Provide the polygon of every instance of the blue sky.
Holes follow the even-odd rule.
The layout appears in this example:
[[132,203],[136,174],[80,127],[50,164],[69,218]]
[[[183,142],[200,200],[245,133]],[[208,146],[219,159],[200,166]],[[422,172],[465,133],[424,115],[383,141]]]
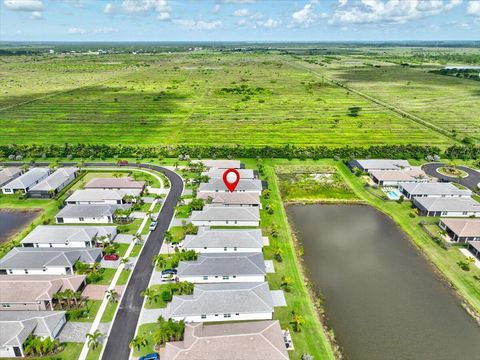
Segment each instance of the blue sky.
[[0,0],[0,40],[45,41],[381,41],[404,40],[480,40],[480,0],[311,0],[305,1],[267,0],[27,0]]

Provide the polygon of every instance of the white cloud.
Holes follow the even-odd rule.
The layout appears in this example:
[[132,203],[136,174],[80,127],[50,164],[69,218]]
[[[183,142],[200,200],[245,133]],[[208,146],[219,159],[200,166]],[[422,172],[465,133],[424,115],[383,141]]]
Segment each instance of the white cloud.
[[258,25],[267,28],[274,28],[278,27],[281,23],[281,21],[279,20],[277,20],[270,18],[265,21],[262,22],[262,21],[257,22]]
[[42,12],[37,11],[33,11],[31,14],[31,18],[37,20],[42,19],[43,15],[42,16]]
[[7,9],[17,11],[24,11],[28,12],[41,11],[43,8],[43,4],[41,0],[4,0],[4,4]]
[[158,16],[157,15],[157,19],[162,20],[160,21],[165,21],[170,20],[171,17],[169,12],[160,12]]
[[104,8],[103,11],[105,14],[109,14],[113,12],[113,5],[111,3],[107,3]]
[[67,32],[69,34],[85,34],[86,32],[83,28],[75,27],[71,27],[73,28],[69,28]]
[[480,16],[480,1],[476,0],[472,0],[468,2],[467,14],[475,16]]
[[222,24],[222,22],[217,20],[211,21],[198,20],[182,19],[177,19],[173,21],[181,27],[187,30],[211,30],[219,28]]
[[303,7],[303,9],[297,11],[292,14],[292,22],[294,26],[307,26],[311,25],[316,21],[317,17],[310,2]]
[[124,0],[122,4],[122,8],[128,13],[134,14],[137,13],[144,13],[152,11],[161,12],[169,11],[170,9],[169,5],[167,0]]
[[235,10],[234,15],[238,17],[244,17],[249,15],[249,10],[245,8],[241,9],[239,9]]
[[217,13],[219,12],[221,7],[219,6],[221,5],[217,4],[213,7],[212,11],[213,13]]
[[239,4],[254,3],[257,1],[255,0],[220,0],[221,3],[232,4]]
[[447,3],[441,0],[386,0],[361,0],[359,4],[346,9],[337,9],[329,23],[352,24],[385,23],[404,23],[409,21],[439,14],[452,9],[462,3],[458,0],[452,0]]
[[349,0],[338,0],[338,3],[340,7],[342,7],[346,5],[347,5],[348,1]]
[[101,27],[93,30],[93,33],[107,34],[109,33],[116,32],[117,30],[111,27]]

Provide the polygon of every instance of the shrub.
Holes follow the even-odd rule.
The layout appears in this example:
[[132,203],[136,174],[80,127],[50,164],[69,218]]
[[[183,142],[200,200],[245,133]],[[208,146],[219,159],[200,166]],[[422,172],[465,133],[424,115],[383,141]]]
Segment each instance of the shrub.
[[162,299],[164,302],[168,302],[172,300],[172,295],[170,291],[163,291],[161,295]]

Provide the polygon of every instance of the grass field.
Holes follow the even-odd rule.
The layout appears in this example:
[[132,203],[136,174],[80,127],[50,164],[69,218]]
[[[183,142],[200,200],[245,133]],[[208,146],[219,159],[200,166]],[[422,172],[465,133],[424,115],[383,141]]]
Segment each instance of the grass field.
[[477,81],[428,73],[433,69],[439,69],[439,65],[417,65],[413,67],[379,61],[363,57],[358,58],[344,57],[323,66],[316,64],[307,66],[315,69],[326,76],[363,93],[376,98],[422,119],[445,130],[460,140],[467,136],[480,140],[480,86]]
[[[0,95],[0,144],[14,143],[63,143],[68,142],[146,144],[204,144],[282,145],[286,144],[335,146],[409,143],[439,145],[446,145],[450,140],[426,127],[397,115],[368,100],[322,80],[304,69],[288,66],[280,55],[268,54],[226,54],[205,53],[146,56],[121,55],[68,57],[0,57],[0,87],[4,89]],[[457,80],[438,75],[439,81],[451,83],[451,92],[463,86]],[[356,115],[351,113],[354,108],[362,108]],[[26,79],[34,79],[30,84]],[[465,118],[470,122],[468,113]]]

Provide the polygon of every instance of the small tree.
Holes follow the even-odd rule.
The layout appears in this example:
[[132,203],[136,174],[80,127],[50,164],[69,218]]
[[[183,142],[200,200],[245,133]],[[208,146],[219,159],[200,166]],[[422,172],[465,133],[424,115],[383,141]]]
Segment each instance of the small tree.
[[170,244],[173,240],[173,236],[170,231],[166,231],[164,237],[165,242],[168,244]]
[[267,189],[265,189],[262,191],[262,195],[264,199],[269,199],[271,195],[271,190]]
[[291,288],[291,286],[293,282],[292,278],[288,276],[282,276],[281,281],[281,285],[282,289],[286,291],[286,292],[290,292]]
[[136,349],[137,352],[139,352],[141,348],[142,348],[148,345],[148,341],[146,337],[143,335],[138,335],[134,338],[133,338],[129,344],[129,348],[132,349]]
[[146,298],[149,305],[151,305],[153,301],[154,302],[157,303],[159,298],[159,294],[157,292],[150,288],[148,288],[144,290],[146,291],[141,292],[141,294],[140,295]]
[[273,251],[274,259],[278,262],[282,262],[283,258],[282,259],[283,252],[282,248],[281,250],[278,246],[273,249]]
[[293,312],[292,317],[290,323],[292,326],[295,332],[301,332],[303,325],[305,322],[304,318],[301,315],[294,313]]
[[106,291],[106,296],[109,303],[113,304],[118,302],[118,294],[116,290],[115,289],[111,289]]
[[99,345],[100,345],[100,341],[103,336],[103,334],[98,330],[96,330],[93,334],[87,333],[86,335],[88,347],[94,349],[92,350],[96,350]]

